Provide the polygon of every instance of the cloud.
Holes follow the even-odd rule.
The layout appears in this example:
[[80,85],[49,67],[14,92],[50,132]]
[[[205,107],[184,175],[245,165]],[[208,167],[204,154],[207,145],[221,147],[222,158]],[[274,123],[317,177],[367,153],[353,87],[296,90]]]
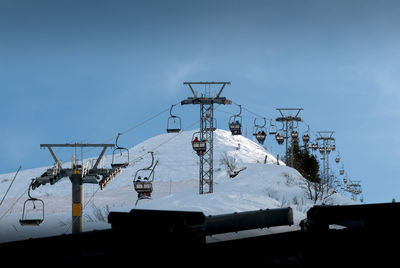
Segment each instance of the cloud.
[[182,83],[187,80],[190,81],[194,74],[199,72],[203,63],[205,62],[203,57],[199,57],[195,59],[187,62],[176,64],[169,70],[165,73],[166,79],[166,88],[169,93],[177,93],[182,87]]

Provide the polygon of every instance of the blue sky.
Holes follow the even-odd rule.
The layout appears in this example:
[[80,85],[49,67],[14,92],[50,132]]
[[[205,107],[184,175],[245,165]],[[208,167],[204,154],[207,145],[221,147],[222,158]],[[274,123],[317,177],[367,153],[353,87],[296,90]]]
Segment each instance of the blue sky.
[[[279,116],[275,107],[304,107],[301,115],[314,132],[321,130],[334,130],[337,144],[350,179],[361,180],[366,202],[386,202],[393,198],[400,199],[398,166],[400,138],[394,133],[399,133],[400,101],[399,80],[400,40],[398,32],[400,20],[400,3],[396,1],[305,1],[43,1],[16,1],[0,0],[0,88],[2,104],[0,108],[0,173],[13,172],[21,165],[24,169],[53,164],[48,151],[38,149],[40,143],[91,142],[112,142],[117,132],[124,131],[191,95],[189,89],[183,85],[183,81],[231,81],[224,91],[225,96],[256,114],[272,118]],[[165,132],[168,112],[121,137],[121,143],[131,147],[148,138]],[[198,107],[185,107],[177,106],[175,112],[183,118],[183,128],[188,127],[198,120]],[[227,129],[228,113],[237,113],[237,106],[219,108],[226,112],[217,112],[218,127]],[[252,129],[253,115],[244,112],[244,123]],[[278,152],[279,148],[271,138],[267,138],[267,146]],[[64,160],[71,153],[65,153]]]

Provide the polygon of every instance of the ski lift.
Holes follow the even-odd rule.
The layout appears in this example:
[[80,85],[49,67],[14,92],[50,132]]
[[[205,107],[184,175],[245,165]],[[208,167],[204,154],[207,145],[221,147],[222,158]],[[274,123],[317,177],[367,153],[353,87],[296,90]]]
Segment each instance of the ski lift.
[[181,130],[181,118],[172,114],[172,110],[175,105],[176,104],[172,104],[170,110],[170,116],[167,121],[167,133],[179,133]]
[[192,138],[192,147],[195,152],[200,156],[205,154],[207,148],[206,144],[206,140],[199,140],[198,137],[200,133],[201,132],[194,132]]
[[340,153],[338,152],[337,156],[335,158],[335,162],[338,163],[340,162]]
[[276,125],[275,125],[272,123],[272,119],[270,119],[269,134],[272,135],[276,135],[277,133],[277,129]]
[[[153,186],[152,184],[154,180],[154,170],[158,163],[158,161],[157,160],[155,164],[154,162],[154,156],[153,152],[148,152],[151,154],[152,160],[150,166],[137,170],[134,176],[133,185],[134,183],[134,188],[138,195],[138,198],[136,202],[135,207],[139,200],[146,199],[151,199],[151,194],[153,190]],[[142,178],[143,175],[143,180]]]
[[[344,175],[345,174],[344,165],[342,164],[340,171],[339,169],[339,174],[342,175]],[[345,177],[347,177],[347,173],[346,173]]]
[[[129,155],[129,151],[127,148],[121,147],[118,144],[118,140],[121,134],[123,133],[118,133],[117,136],[115,143],[115,149],[113,150],[111,167],[115,169],[118,168],[124,168],[128,167],[130,162]],[[115,163],[115,153],[118,149],[120,152],[120,156],[122,156],[124,151],[126,151],[126,156],[125,161],[117,163]]]
[[304,144],[307,144],[308,143],[310,139],[309,132],[309,125],[307,125],[307,129],[303,135],[302,138]]
[[278,133],[275,135],[275,138],[278,143],[279,145],[280,143],[280,145],[284,143],[284,136]]
[[306,144],[309,142],[310,138],[309,134],[304,134],[302,137],[303,142]]
[[240,110],[239,114],[231,116],[229,120],[229,128],[233,136],[234,135],[241,135],[242,133],[241,129],[242,123],[241,111],[242,111],[241,105],[238,105],[240,109]]
[[265,127],[266,123],[266,118],[263,118],[264,122],[264,124],[262,125],[257,125],[256,118],[254,120],[254,126],[253,137],[254,135],[259,143],[259,144],[263,144],[266,138],[266,131]]
[[318,143],[312,143],[311,147],[313,151],[316,151],[319,147],[318,148]]
[[297,139],[298,137],[298,131],[292,131],[291,136],[293,139]]
[[347,184],[348,181],[347,178],[344,178],[343,180],[344,184]]
[[[43,223],[44,219],[44,204],[43,200],[37,198],[33,198],[30,194],[30,191],[32,188],[33,183],[35,179],[32,179],[32,181],[28,189],[28,197],[29,197],[24,203],[23,208],[22,217],[19,221],[20,225],[25,226],[38,226]],[[36,211],[35,213],[35,217],[28,217],[28,211],[29,205],[27,204],[32,204],[32,211]],[[37,204],[39,204],[39,208],[38,209]]]
[[332,145],[331,145],[330,149],[333,151],[337,150],[336,149],[336,145],[334,144]]
[[208,124],[205,124],[204,129],[206,131],[215,131],[217,128],[217,122],[215,116],[213,119],[213,125],[212,127],[207,125]]

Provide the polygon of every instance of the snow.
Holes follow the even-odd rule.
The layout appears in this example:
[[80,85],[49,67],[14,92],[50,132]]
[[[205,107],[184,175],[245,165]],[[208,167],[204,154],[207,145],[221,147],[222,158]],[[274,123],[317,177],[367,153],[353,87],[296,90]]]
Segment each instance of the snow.
[[[306,211],[315,204],[306,197],[303,185],[305,180],[296,170],[286,166],[281,161],[279,166],[275,157],[259,144],[243,136],[233,136],[228,131],[217,129],[214,133],[214,193],[201,195],[198,188],[199,158],[191,147],[191,141],[194,131],[157,135],[129,149],[130,159],[134,164],[123,170],[102,192],[97,185],[84,184],[84,230],[105,229],[112,227],[107,223],[107,212],[112,211],[129,211],[134,208],[137,196],[132,186],[133,176],[137,170],[150,165],[151,157],[147,152],[152,150],[159,163],[155,171],[154,189],[151,200],[140,200],[136,208],[195,211],[201,211],[206,215],[213,215],[269,208],[293,207],[295,225],[288,227],[273,227],[269,229],[243,232],[244,236],[260,233],[271,233],[298,228],[298,223],[306,217]],[[45,203],[45,222],[40,226],[20,226],[19,222],[24,202],[27,198],[26,191],[32,178],[40,176],[48,167],[25,170],[20,172],[0,209],[0,242],[71,233],[71,183],[66,177],[54,185],[43,185],[31,193],[33,197],[42,199]],[[225,154],[236,160],[237,167],[247,167],[234,178],[229,177],[221,160]],[[1,174],[0,179],[0,197],[3,197],[14,174]],[[353,204],[351,200],[339,194],[335,194],[325,201],[331,204]],[[221,239],[228,239],[233,235],[228,234],[212,237],[209,241],[217,241]],[[104,161],[105,167],[110,165],[112,156],[107,154]],[[266,165],[263,163],[267,155]],[[69,166],[70,162],[62,165]]]

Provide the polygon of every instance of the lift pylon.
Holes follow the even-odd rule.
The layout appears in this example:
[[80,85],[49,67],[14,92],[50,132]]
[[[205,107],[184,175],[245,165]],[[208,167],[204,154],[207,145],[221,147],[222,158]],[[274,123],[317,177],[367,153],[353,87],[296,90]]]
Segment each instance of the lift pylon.
[[[284,135],[283,137],[286,142],[285,143],[286,150],[285,159],[286,165],[292,167],[294,166],[293,147],[293,139],[297,138],[298,134],[297,132],[295,136],[294,127],[294,122],[301,122],[303,118],[299,117],[299,113],[304,109],[302,108],[277,108],[276,110],[282,115],[274,120],[283,124],[283,132],[280,136],[281,139],[283,134]],[[288,142],[289,138],[291,138],[291,142],[292,144],[290,152],[289,153],[289,149]],[[278,143],[281,144],[283,143],[283,140],[278,140],[277,138]]]
[[[94,144],[68,143],[66,144],[41,144],[40,148],[47,148],[51,154],[55,162],[54,166],[46,170],[40,177],[34,178],[31,185],[31,189],[34,190],[38,187],[49,183],[52,185],[56,183],[61,179],[68,176],[72,184],[72,233],[78,233],[83,231],[83,219],[82,214],[83,208],[82,204],[83,200],[83,183],[99,184],[100,188],[102,189],[116,176],[121,172],[121,167],[103,168],[99,167],[100,162],[106,152],[107,148],[116,146],[113,144]],[[77,162],[77,156],[74,157],[70,168],[63,168],[61,160],[59,160],[54,152],[53,148],[69,148],[81,149],[88,147],[94,147],[102,148],[102,150],[96,161],[88,161],[83,164],[83,152],[81,158],[81,162]]]
[[321,141],[322,143],[323,144],[319,145],[319,150],[322,156],[323,164],[323,166],[322,177],[325,182],[331,184],[330,182],[329,171],[330,170],[329,163],[329,157],[330,153],[332,150],[331,146],[335,143],[335,139],[333,136],[335,132],[336,131],[330,131],[324,130],[326,131],[317,131],[318,138],[317,136],[316,140],[317,142]]
[[[214,121],[214,104],[222,104],[224,105],[233,103],[232,101],[220,96],[226,85],[230,85],[230,82],[184,82],[183,84],[188,86],[194,96],[181,101],[181,105],[194,104],[200,104],[200,123],[199,140],[205,142],[205,152],[198,154],[200,158],[199,177],[199,193],[201,194],[213,192],[213,141]],[[197,92],[192,88],[193,86],[203,85],[206,87],[217,85],[221,86],[217,94],[212,96],[209,91],[198,96]]]

